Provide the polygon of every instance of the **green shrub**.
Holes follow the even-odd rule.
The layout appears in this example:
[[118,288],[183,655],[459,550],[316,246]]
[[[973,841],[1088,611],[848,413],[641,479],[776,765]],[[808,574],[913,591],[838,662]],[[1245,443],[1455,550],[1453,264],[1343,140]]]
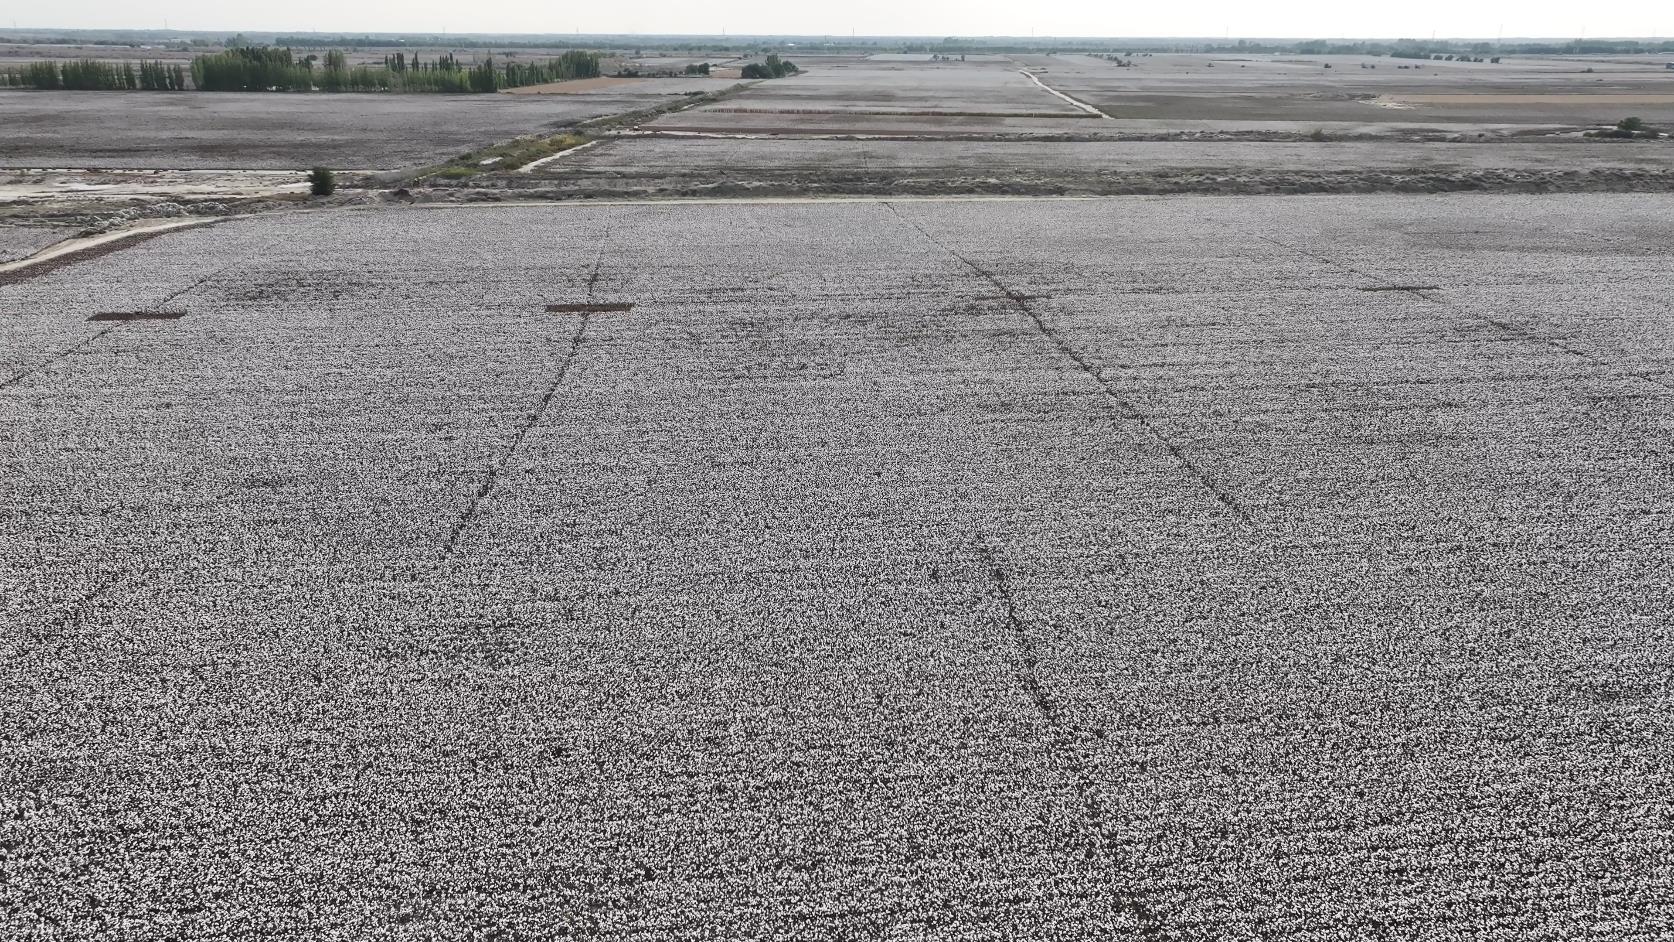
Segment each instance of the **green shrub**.
[[801,71],[794,63],[788,60],[783,60],[776,54],[769,54],[763,63],[751,63],[743,67],[741,71],[741,77],[747,79],[774,79],[795,74]]
[[1647,127],[1643,119],[1636,117],[1630,117],[1620,120],[1615,127],[1607,129],[1586,132],[1586,136],[1591,138],[1632,139],[1655,139],[1661,136],[1658,132]]
[[316,196],[330,196],[335,192],[336,186],[335,175],[330,169],[323,167],[315,167],[310,172],[308,177],[311,193]]

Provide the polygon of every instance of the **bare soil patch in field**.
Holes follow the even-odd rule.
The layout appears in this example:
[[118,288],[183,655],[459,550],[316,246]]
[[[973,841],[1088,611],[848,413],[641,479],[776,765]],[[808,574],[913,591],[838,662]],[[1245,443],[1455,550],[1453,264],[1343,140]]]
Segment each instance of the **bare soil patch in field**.
[[300,170],[130,170],[96,169],[20,169],[0,169],[0,201],[90,201],[137,197],[168,199],[240,198],[306,192],[309,187]]
[[474,148],[521,135],[549,131],[587,119],[680,100],[681,92],[627,96],[608,89],[579,95],[500,95],[204,93],[178,94],[0,91],[0,112],[5,114],[5,132],[0,135],[0,168],[296,169],[319,165],[348,170],[394,169],[426,165]]
[[1183,193],[1549,191],[1654,191],[1674,185],[1670,146],[1663,143],[1610,144],[1578,140],[1518,144],[1354,142],[1020,141],[853,140],[790,138],[751,139],[650,136],[607,139],[562,161],[543,165],[514,181],[487,180],[446,197],[459,199],[834,194],[894,195]]
[[185,317],[185,312],[176,310],[144,310],[140,311],[122,311],[100,312],[88,317],[89,322],[124,322],[154,320],[177,320]]
[[1587,59],[1527,59],[1508,56],[1496,64],[1354,56],[1214,56],[1161,54],[1136,60],[1133,68],[1120,68],[1107,61],[1085,56],[1022,56],[1056,88],[1095,105],[1120,121],[1175,122],[1196,128],[1201,123],[1368,122],[1369,103],[1399,101],[1414,109],[1396,120],[1432,122],[1471,134],[1496,124],[1548,130],[1615,122],[1622,108],[1652,109],[1641,116],[1657,120],[1674,119],[1670,74],[1658,67],[1600,63]]
[[817,114],[821,115],[918,114],[993,115],[997,117],[1017,114],[1076,117],[1083,112],[1041,88],[1008,63],[941,63],[846,60],[813,67],[801,74],[754,85],[723,105],[695,109],[697,115],[722,107],[740,112],[740,122],[751,123],[745,113]]

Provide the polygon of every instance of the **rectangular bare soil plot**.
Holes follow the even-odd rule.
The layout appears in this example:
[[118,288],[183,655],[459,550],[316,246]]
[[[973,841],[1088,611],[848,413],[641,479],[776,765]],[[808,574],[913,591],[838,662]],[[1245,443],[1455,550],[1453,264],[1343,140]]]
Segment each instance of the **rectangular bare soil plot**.
[[579,303],[554,303],[545,305],[545,311],[549,313],[622,313],[630,310],[635,306],[630,302],[611,302],[605,303],[581,302]]
[[[1654,124],[1674,121],[1674,101],[1665,72],[1654,66],[1613,67],[1583,59],[1527,59],[1509,56],[1498,64],[1402,60],[1359,56],[1226,56],[1161,54],[1139,59],[1131,69],[1087,56],[1035,57],[1049,71],[1043,77],[1055,87],[1103,109],[1131,130],[1283,130],[1304,132],[1320,127],[1334,132],[1388,136],[1430,128],[1495,137],[1531,129],[1607,125],[1633,113]],[[1598,64],[1598,75],[1581,71]]]
[[1039,126],[1069,131],[1091,124],[1086,113],[1037,86],[1009,64],[982,63],[944,64],[849,61],[818,65],[799,75],[760,83],[727,100],[658,119],[650,127],[742,132],[951,133]]
[[670,87],[654,97],[606,90],[588,94],[556,96],[225,93],[178,95],[95,95],[78,92],[0,91],[0,112],[5,114],[5,132],[0,135],[0,167],[43,167],[293,169],[322,165],[340,169],[393,169],[429,164],[482,145],[584,119],[623,112],[683,97]]
[[89,322],[118,322],[156,320],[176,320],[185,316],[185,311],[115,311],[96,313],[87,318]]

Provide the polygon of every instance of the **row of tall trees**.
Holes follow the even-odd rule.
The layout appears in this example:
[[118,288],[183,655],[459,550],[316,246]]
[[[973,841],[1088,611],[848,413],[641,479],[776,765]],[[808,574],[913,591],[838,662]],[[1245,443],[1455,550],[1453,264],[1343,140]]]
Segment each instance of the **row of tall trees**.
[[165,91],[186,89],[186,76],[184,66],[157,61],[141,61],[137,70],[132,62],[114,63],[91,59],[59,62],[34,62],[21,67],[0,69],[0,87],[75,90],[142,90]]
[[191,64],[192,81],[197,90],[207,91],[311,90],[315,84],[311,60],[297,60],[288,47],[241,46],[230,48],[220,53],[195,57]]
[[39,62],[0,71],[0,87],[88,90],[301,91],[479,93],[520,86],[600,76],[599,54],[574,50],[546,62],[511,62],[499,67],[491,57],[473,65],[462,64],[449,52],[428,60],[400,52],[385,58],[383,66],[349,64],[344,50],[327,49],[323,59],[313,54],[298,58],[289,47],[241,46],[192,59],[189,85],[185,66],[160,62],[140,62],[137,72],[132,63],[112,63],[89,59],[63,62]]
[[452,54],[442,54],[427,62],[416,55],[410,60],[403,54],[386,58],[385,67],[349,66],[342,50],[326,51],[322,69],[316,78],[315,85],[319,90],[335,92],[394,92],[465,93],[477,91],[482,79],[473,77],[470,69],[461,66]]
[[570,49],[558,58],[544,63],[507,63],[502,74],[504,87],[513,87],[579,79],[600,77],[601,71],[599,54]]

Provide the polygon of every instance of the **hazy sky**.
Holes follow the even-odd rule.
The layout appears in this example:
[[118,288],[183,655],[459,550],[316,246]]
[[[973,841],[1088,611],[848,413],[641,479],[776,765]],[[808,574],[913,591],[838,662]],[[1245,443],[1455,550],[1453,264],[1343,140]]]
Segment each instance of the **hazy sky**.
[[128,0],[61,0],[48,4],[19,3],[0,15],[0,26],[28,27],[161,28],[214,29],[358,31],[732,33],[946,35],[1397,37],[1534,37],[1660,36],[1674,29],[1674,4],[1663,2],[1465,2],[1461,0],[1408,0],[1388,3],[1314,2],[1250,3],[1246,0],[1129,4],[1084,0],[746,0],[612,0],[608,2],[553,3],[548,0],[502,0],[492,3],[461,3],[453,0],[292,0],[259,5],[232,4],[222,0],[173,0],[139,5]]

